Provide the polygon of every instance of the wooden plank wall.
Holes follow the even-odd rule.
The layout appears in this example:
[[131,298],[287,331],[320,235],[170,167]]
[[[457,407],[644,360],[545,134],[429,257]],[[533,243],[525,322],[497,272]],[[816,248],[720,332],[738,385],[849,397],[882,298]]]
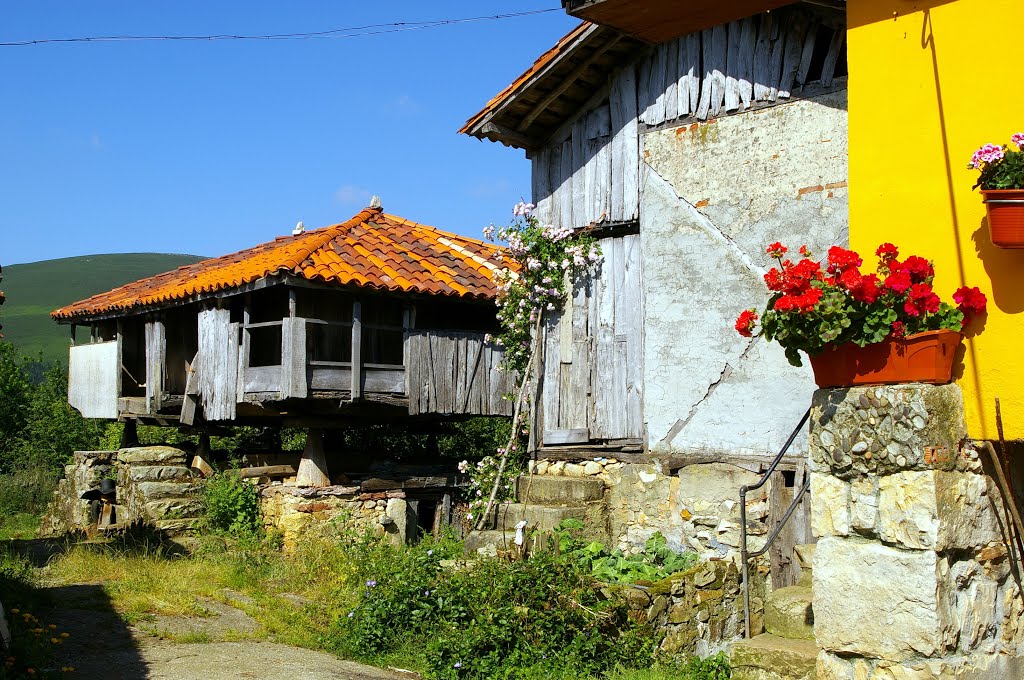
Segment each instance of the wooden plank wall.
[[418,330],[406,332],[404,352],[406,357],[406,386],[410,415],[427,413],[491,415],[513,415],[513,403],[501,397],[515,390],[514,379],[497,368],[503,356],[502,350],[491,343],[485,343],[483,334],[450,331]]
[[845,27],[811,10],[790,7],[718,26],[668,41],[651,49],[644,57],[613,74],[608,85],[608,94],[557,133],[544,149],[532,153],[532,194],[541,222],[578,228],[602,219],[617,222],[639,218],[639,124],[657,126],[672,122],[700,121],[784,101],[799,93],[808,82],[814,54],[824,57],[819,83],[828,87],[834,80],[845,39]]
[[238,373],[239,335],[239,324],[230,322],[230,311],[225,309],[209,308],[199,312],[198,337],[199,341],[198,360],[198,390],[204,418],[209,421],[233,420],[236,415],[236,401]]
[[602,264],[590,281],[579,282],[570,301],[559,315],[549,318],[544,327],[544,365],[542,391],[543,444],[579,443],[596,440],[638,439],[643,437],[642,406],[642,343],[641,256],[639,234],[601,239]]
[[533,194],[539,218],[545,223],[575,228],[585,226],[599,220],[625,221],[637,219],[639,212],[639,138],[637,132],[637,88],[635,68],[629,67],[613,76],[608,97],[571,124],[566,138],[533,155]]
[[282,322],[282,351],[280,393],[280,399],[295,398],[306,398],[310,378],[307,374],[307,323],[305,318],[297,317],[285,317]]
[[156,413],[161,409],[165,383],[167,346],[165,326],[162,320],[157,319],[147,322],[145,326],[146,362],[146,397],[147,413]]
[[845,26],[807,9],[790,7],[717,26],[663,43],[652,49],[637,65],[639,121],[651,127],[675,120],[704,120],[789,99],[807,84],[814,53],[823,54],[824,62],[818,82],[825,87],[831,85],[835,77],[846,34]]

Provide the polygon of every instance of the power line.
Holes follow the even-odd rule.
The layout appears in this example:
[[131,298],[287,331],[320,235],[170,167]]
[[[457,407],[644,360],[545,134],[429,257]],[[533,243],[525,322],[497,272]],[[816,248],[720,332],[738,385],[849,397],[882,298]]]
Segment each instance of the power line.
[[414,22],[394,22],[310,32],[246,35],[242,34],[188,35],[124,35],[31,39],[16,41],[0,42],[0,47],[11,47],[61,43],[133,42],[148,41],[180,41],[277,40],[342,39],[441,27],[473,22],[501,20],[542,14],[561,10],[558,8],[543,9],[482,16]]

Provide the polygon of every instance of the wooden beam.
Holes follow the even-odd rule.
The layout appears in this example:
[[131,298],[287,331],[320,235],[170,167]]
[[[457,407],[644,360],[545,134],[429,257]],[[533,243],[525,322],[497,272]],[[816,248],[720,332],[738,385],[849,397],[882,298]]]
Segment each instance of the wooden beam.
[[284,477],[298,474],[296,470],[292,465],[272,465],[266,466],[244,468],[240,470],[240,476],[243,479],[265,477]]
[[354,401],[360,399],[362,395],[362,380],[363,368],[361,358],[361,304],[358,300],[353,302],[352,319],[351,360],[351,399]]
[[488,122],[480,128],[480,134],[485,136],[489,135],[493,135],[502,139],[515,146],[517,146],[529,151],[536,149],[539,145],[538,141],[531,138],[515,130],[510,129],[492,122]]
[[562,78],[558,86],[536,104],[530,112],[518,126],[518,132],[524,132],[549,105],[575,83],[586,70],[609,49],[618,43],[623,36],[618,33]]

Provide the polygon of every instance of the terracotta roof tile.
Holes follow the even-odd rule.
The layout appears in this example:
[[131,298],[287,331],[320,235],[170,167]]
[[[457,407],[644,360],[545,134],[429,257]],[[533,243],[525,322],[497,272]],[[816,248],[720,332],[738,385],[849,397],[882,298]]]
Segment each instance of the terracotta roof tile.
[[50,313],[55,320],[66,321],[110,314],[136,313],[175,301],[233,288],[276,274],[289,274],[312,280],[401,292],[490,299],[496,294],[491,275],[502,267],[493,256],[500,251],[496,246],[389,215],[376,208],[367,208],[346,222],[298,235],[282,237],[239,252],[180,267],[172,271],[135,282],[72,304]]

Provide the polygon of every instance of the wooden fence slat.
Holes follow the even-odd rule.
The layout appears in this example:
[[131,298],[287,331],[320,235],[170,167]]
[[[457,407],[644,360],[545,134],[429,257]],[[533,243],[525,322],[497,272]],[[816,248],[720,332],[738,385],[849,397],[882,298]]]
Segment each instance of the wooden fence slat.
[[676,119],[679,115],[678,87],[680,66],[679,56],[679,47],[682,42],[680,38],[664,43],[665,52],[664,57],[663,85],[664,91],[664,120],[668,121]]
[[791,12],[789,16],[788,26],[783,37],[779,40],[784,40],[783,57],[783,62],[777,96],[782,99],[791,97],[798,70],[800,66],[800,60],[808,23],[808,17],[802,12]]
[[742,25],[740,21],[733,21],[726,26],[727,44],[725,67],[725,112],[737,111],[740,107],[740,95],[737,77],[740,70],[741,52]]
[[753,63],[757,42],[757,16],[744,18],[741,22],[741,32],[739,52],[737,79],[740,99],[740,105],[742,110],[750,109],[753,93],[754,67]]
[[573,214],[573,193],[574,189],[572,140],[568,139],[562,145],[560,158],[561,172],[560,170],[561,183],[558,189],[560,227],[574,228],[576,221]]

